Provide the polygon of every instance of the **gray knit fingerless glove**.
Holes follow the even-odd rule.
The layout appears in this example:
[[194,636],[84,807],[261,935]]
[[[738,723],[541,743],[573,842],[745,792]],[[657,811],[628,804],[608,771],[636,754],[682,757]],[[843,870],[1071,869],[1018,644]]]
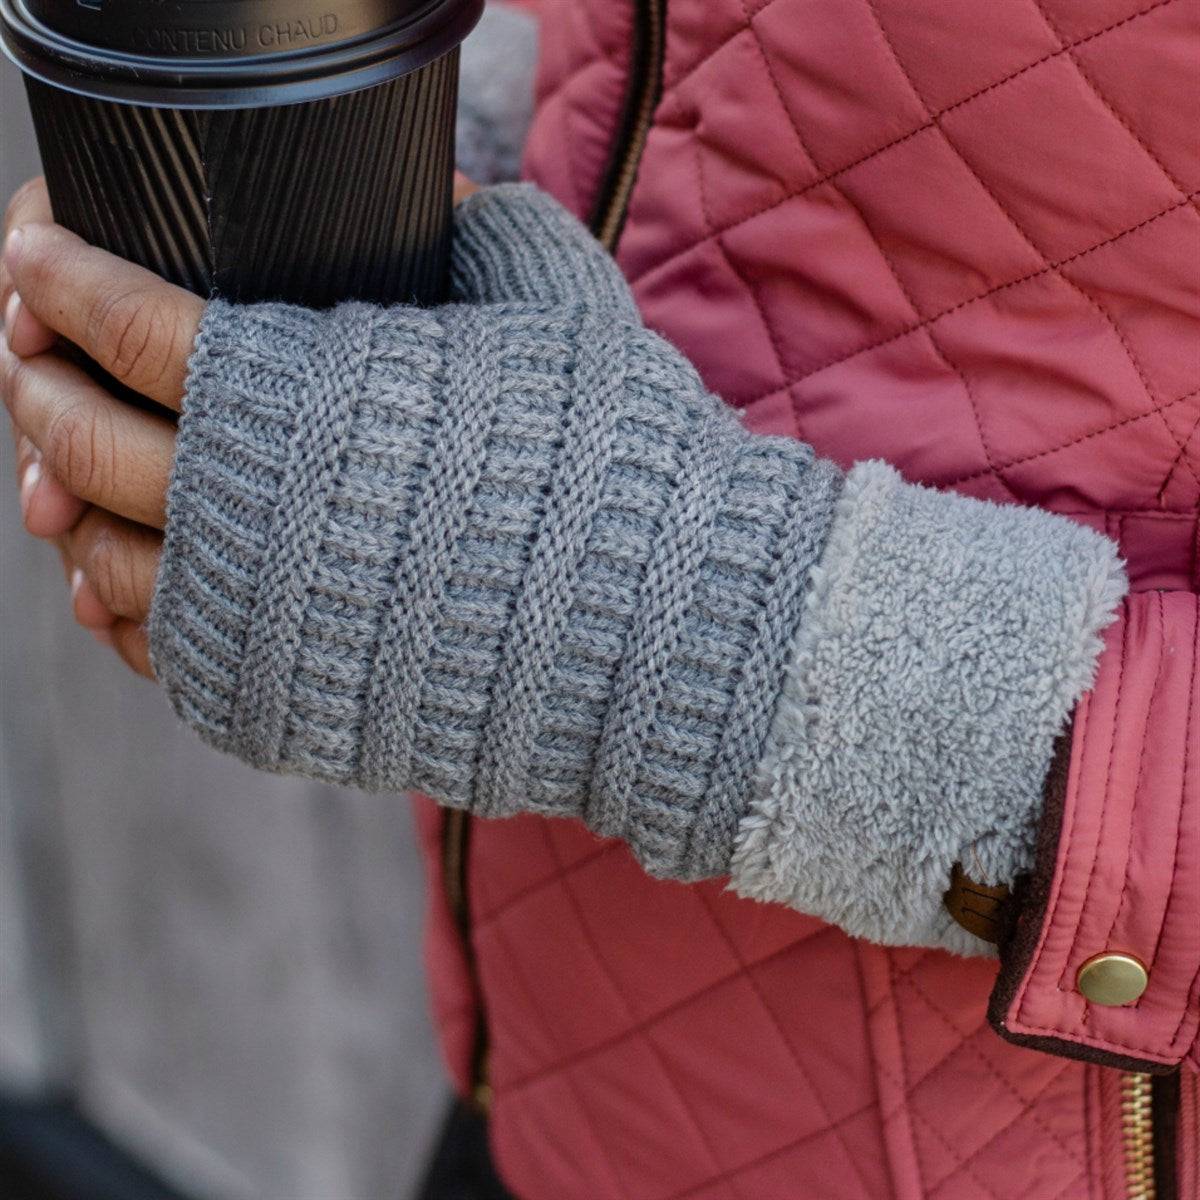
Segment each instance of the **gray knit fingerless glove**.
[[688,363],[640,325],[620,275],[563,210],[523,188],[518,204],[480,197],[460,215],[455,290],[466,301],[509,297],[508,303],[452,305],[430,311],[348,304],[323,314],[280,305],[209,305],[192,364],[152,631],[156,671],[183,715],[214,744],[260,767],[307,774],[371,789],[416,789],[488,817],[525,811],[582,816],[598,832],[626,838],[650,870],[685,878],[727,870],[754,769],[762,752],[810,567],[825,539],[841,475],[797,441],[749,437],[733,412],[703,390]]
[[486,817],[525,811],[580,817],[598,833],[624,838],[651,872],[685,880],[731,872],[739,890],[797,906],[879,939],[962,945],[939,909],[951,862],[964,857],[980,875],[1009,875],[1024,864],[1054,737],[1090,675],[1099,630],[1119,590],[1110,543],[1053,516],[914,489],[880,463],[842,473],[796,440],[751,436],[673,348],[645,329],[614,263],[571,216],[535,189],[514,185],[483,191],[459,207],[454,264],[455,304],[430,310],[350,304],[322,313],[281,305],[209,305],[193,356],[169,500],[169,524],[150,627],[154,666],[178,712],[210,742],[256,765],[379,790],[414,789]]

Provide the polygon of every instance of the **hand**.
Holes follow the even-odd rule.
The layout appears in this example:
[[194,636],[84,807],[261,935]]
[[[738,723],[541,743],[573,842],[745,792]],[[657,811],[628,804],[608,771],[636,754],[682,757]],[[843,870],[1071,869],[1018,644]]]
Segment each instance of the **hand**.
[[[152,676],[143,623],[148,615],[162,542],[167,485],[174,448],[175,426],[165,410],[179,411],[188,361],[204,302],[150,272],[90,246],[53,222],[44,181],[36,178],[16,192],[5,218],[5,253],[0,267],[0,310],[4,311],[5,341],[0,346],[0,390],[13,422],[23,516],[28,532],[57,544],[71,588],[75,619],[143,675]],[[74,343],[118,380],[163,407],[161,415],[132,408],[103,388],[56,350],[60,337]],[[478,189],[472,181],[457,173],[453,189],[456,204]]]
[[[143,623],[149,612],[165,521],[166,493],[174,450],[175,426],[168,412],[180,410],[188,359],[204,307],[203,301],[146,270],[93,247],[52,222],[45,185],[37,179],[17,192],[6,215],[0,294],[5,320],[5,338],[0,347],[0,389],[16,434],[24,520],[31,533],[57,542],[71,583],[76,620],[112,644],[130,667],[149,678],[152,674]],[[143,411],[124,403],[56,349],[60,337],[75,344],[119,381],[160,406],[159,411]]]

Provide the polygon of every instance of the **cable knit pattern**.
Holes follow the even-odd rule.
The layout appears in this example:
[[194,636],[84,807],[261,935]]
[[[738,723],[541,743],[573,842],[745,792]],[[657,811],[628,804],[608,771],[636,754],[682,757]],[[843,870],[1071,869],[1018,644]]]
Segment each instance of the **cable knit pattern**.
[[752,438],[670,347],[640,326],[621,277],[597,245],[560,207],[524,187],[485,192],[461,208],[454,272],[457,295],[484,302],[425,311],[347,304],[325,314],[278,305],[209,305],[193,359],[171,495],[167,542],[151,624],[156,669],[181,713],[215,744],[261,766],[380,789],[420,789],[447,803],[496,817],[522,810],[583,815],[598,832],[627,838],[649,870],[682,878],[726,870],[801,608],[804,581],[823,541],[840,488],[840,474],[797,441]]
[[[1110,543],[1061,519],[910,488],[889,471],[871,503],[843,501],[843,474],[796,440],[751,436],[673,348],[644,328],[616,266],[578,222],[535,188],[508,184],[478,193],[459,207],[452,277],[457,302],[434,310],[349,304],[321,313],[280,305],[209,304],[193,356],[170,493],[166,542],[149,629],[156,671],[180,714],[210,742],[259,766],[380,790],[416,790],[487,817],[526,811],[583,818],[595,832],[626,839],[650,872],[684,880],[732,872],[743,892],[794,904],[869,936],[957,945],[931,917],[951,863],[969,847],[1001,846],[988,865],[1018,870],[1040,800],[1039,763],[1095,661],[1095,632],[1117,594]],[[882,812],[884,843],[865,881],[856,849]],[[952,645],[924,645],[923,630],[950,629]],[[1028,770],[998,791],[1018,751]],[[1003,680],[1004,704],[987,700],[990,679]],[[1010,583],[1009,602],[981,603]]]

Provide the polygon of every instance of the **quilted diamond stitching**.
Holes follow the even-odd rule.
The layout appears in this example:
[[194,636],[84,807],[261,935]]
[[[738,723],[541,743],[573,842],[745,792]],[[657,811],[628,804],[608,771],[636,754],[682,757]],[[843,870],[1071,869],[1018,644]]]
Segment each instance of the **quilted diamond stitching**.
[[[831,1125],[814,1130],[785,1144],[740,1165],[734,1174],[741,1174],[755,1169],[783,1157],[808,1144],[828,1136],[832,1133],[840,1136],[842,1130],[865,1113],[870,1111],[874,1106],[869,1103],[840,1118]],[[686,1200],[709,1188],[714,1181],[707,1180],[698,1184],[690,1185],[684,1190],[665,1198],[665,1200]]]
[[728,38],[718,42],[709,50],[674,77],[664,77],[664,92],[677,89],[686,83],[696,72],[700,70],[732,40],[747,31],[750,21],[774,5],[778,0],[761,0],[754,8],[742,2],[741,6],[746,16],[746,22],[738,25],[730,34]]
[[616,843],[604,843],[595,850],[572,863],[560,866],[548,877],[540,878],[512,893],[496,908],[473,917],[472,926],[475,931],[479,931],[504,918],[510,910],[541,892],[561,882],[569,876],[589,866],[598,859],[610,854],[616,849]]
[[1164,177],[1182,198],[1187,198],[1187,190],[1151,146],[1146,138],[1139,134],[1127,116],[1119,111],[1104,93],[1089,72],[1085,70],[1080,58],[1075,52],[1075,45],[1068,46],[1059,25],[1052,18],[1041,0],[1030,0],[1069,58],[1079,75],[1097,98],[1154,162]]
[[[770,1020],[785,1045],[794,1064],[808,1082],[825,1118],[827,1129],[836,1130],[839,1141],[865,1192],[870,1191],[851,1148],[845,1140],[810,1072],[767,1001],[761,986],[752,970],[745,969],[745,975],[756,995],[759,1005]],[[714,914],[707,896],[701,892],[702,904],[719,936],[724,939],[740,965],[745,968],[740,952]]]
[[[606,1170],[616,1184],[614,1195],[625,1196],[630,1194],[612,1159],[606,1140],[600,1134],[582,1101],[579,1088],[570,1070],[565,1069],[556,1073],[556,1077],[562,1077],[575,1098],[576,1107],[591,1130],[594,1141],[599,1147]],[[528,999],[531,1010],[536,1011],[538,1007],[535,990],[519,971],[514,974]],[[498,933],[503,937],[502,927],[498,927]],[[512,1091],[511,1084],[505,1090]]]
[[[1019,1112],[1001,1127],[990,1133],[987,1139],[941,1179],[931,1185],[930,1190],[931,1195],[939,1191],[958,1175],[965,1172],[980,1186],[984,1186],[972,1166],[985,1150],[1027,1118],[1037,1100],[1052,1089],[1066,1069],[1065,1067],[1056,1074],[1048,1078],[1028,1106]],[[936,1128],[922,1114],[916,1113],[917,1117],[931,1130]],[[1083,1170],[1080,1166],[1073,1182],[1083,1177]],[[994,1196],[995,1192],[988,1188],[988,1194]],[[938,1133],[937,1138],[944,1143],[942,1136]],[[956,1148],[946,1147],[953,1153]]]
[[[777,368],[781,377],[785,376],[783,355],[778,335],[774,327],[768,318],[764,307],[756,289],[751,285],[728,251],[720,234],[713,239],[728,267],[737,277],[750,296],[772,347]],[[708,206],[703,165],[698,142],[695,148],[697,179],[697,189],[702,213],[706,223],[711,227],[712,223]]]
[[[924,1192],[925,1196],[931,1197],[959,1173],[968,1175],[976,1190],[976,1195],[982,1200],[999,1200],[995,1191],[976,1174],[969,1164],[964,1162],[958,1164],[939,1181],[931,1185],[927,1183]],[[940,1131],[936,1124],[914,1109],[911,1115],[942,1147],[951,1157],[955,1157],[955,1149]]]
[[[1068,1151],[1064,1143],[1045,1126],[1036,1113],[1036,1101],[1053,1087],[1065,1073],[1080,1070],[1077,1066],[1065,1061],[1059,1062],[1031,1097],[1025,1097],[1000,1075],[993,1064],[973,1045],[979,1038],[992,1036],[985,1021],[964,1038],[946,1014],[916,982],[920,970],[932,960],[927,953],[905,971],[892,970],[893,985],[904,982],[921,1005],[955,1033],[958,1039],[952,1049],[916,1081],[912,1079],[906,1057],[904,1090],[909,1099],[909,1112],[943,1148],[956,1165],[934,1183],[926,1176],[925,1194],[931,1197],[964,1170],[980,1191],[996,1200],[995,1192],[978,1177],[970,1165],[992,1144],[1022,1122],[1029,1120],[1059,1148],[1067,1152],[1080,1170],[1073,1183],[1083,1174],[1083,1165],[1078,1155]],[[928,1093],[931,1088],[937,1091],[936,1080],[964,1050],[969,1051],[1018,1103],[1018,1109],[1012,1117],[989,1132],[987,1137],[964,1156],[961,1148],[948,1143],[937,1126],[912,1100],[920,1093]],[[902,1047],[907,1048],[903,1033],[905,1026],[901,1019]]]
[[[981,1018],[969,1034],[960,1034],[945,1012],[932,1000],[923,984],[914,984],[921,971],[941,957],[935,954],[919,954],[905,967],[892,967],[895,984],[910,983],[922,1006],[957,1035],[949,1052],[916,1078],[907,1073],[903,1082],[904,1093],[910,1097],[933,1088],[936,1094],[940,1073],[952,1069],[955,1058],[965,1050],[979,1060],[991,1076],[1020,1103],[1018,1110],[1008,1122],[991,1132],[980,1145],[973,1147],[969,1158],[933,1184],[930,1194],[943,1187],[961,1171],[971,1180],[978,1196],[995,1196],[995,1200],[1004,1200],[970,1165],[994,1140],[1032,1117],[1032,1124],[1076,1162],[1078,1157],[1036,1116],[1036,1101],[1064,1071],[1078,1069],[1074,1064],[1064,1063],[1051,1079],[1047,1080],[1032,1098],[1025,1098],[972,1043],[990,1034]],[[627,1029],[607,1043],[548,1065],[534,1075],[505,1084],[503,1090],[507,1097],[518,1089],[534,1085],[541,1078],[568,1073],[594,1055],[601,1055],[635,1038],[648,1036],[654,1025],[663,1019],[665,1012],[659,1012],[635,1027]],[[704,1190],[727,1178],[733,1182],[738,1174],[771,1159],[786,1154],[790,1148],[829,1133],[834,1127],[840,1129],[862,1113],[863,1109],[857,1108],[826,1128],[810,1131],[792,1143],[777,1148],[724,1174],[719,1171],[711,1178],[689,1185],[683,1196]],[[752,966],[748,965],[671,1006],[670,1011],[678,1011],[700,996],[727,984],[731,979],[752,973]],[[914,1118],[935,1137],[939,1135],[933,1118],[913,1107]],[[806,936],[765,957],[762,962],[770,961],[795,951],[799,944],[810,939]],[[587,936],[586,925],[579,910],[571,910],[572,924],[582,938]],[[706,908],[714,925],[725,936],[721,922],[706,898]],[[588,950],[594,957],[601,958],[599,948],[593,945]],[[573,1091],[579,1104],[585,1103],[576,1086]],[[841,937],[835,931],[824,929],[815,932]],[[759,1002],[770,1015],[770,1008],[760,994]],[[566,887],[564,876],[552,885]],[[522,985],[528,993],[528,983]]]
[[[723,1183],[736,1184],[738,1177],[786,1155],[798,1148],[831,1135],[837,1138],[847,1155],[853,1153],[843,1137],[843,1130],[875,1107],[872,1102],[854,1109],[836,1120],[809,1131],[733,1168],[722,1170],[718,1169],[710,1176],[689,1185],[681,1192],[672,1194],[667,1200],[680,1200]],[[511,1095],[515,1087],[524,1087],[547,1078],[557,1078],[561,1074],[570,1074],[570,1067],[562,1066],[540,1073],[537,1080],[529,1079],[506,1085],[503,1091],[506,1097]],[[627,1043],[636,1032],[647,1033],[654,1023],[646,1021],[644,1028],[626,1034],[600,1049],[598,1053],[607,1052]],[[868,1189],[862,1193],[863,1200],[875,1200]],[[740,978],[749,972],[742,970],[734,978]],[[591,1056],[590,1052],[579,1057],[578,1061]],[[689,997],[688,1003],[694,1001],[697,997]]]
[[[804,398],[815,393],[802,385],[814,375],[909,337],[922,336],[931,353],[938,352],[947,369],[946,384],[954,379],[968,402],[971,422],[982,432],[981,443],[987,440],[987,426],[973,391],[972,376],[946,354],[948,347],[933,333],[933,326],[969,306],[1047,276],[1059,280],[1094,317],[1093,332],[1098,336],[1102,329],[1113,339],[1113,350],[1129,363],[1132,384],[1135,376],[1140,389],[1126,393],[1143,407],[1143,411],[1130,414],[1128,406],[1111,408],[1111,417],[1098,426],[1072,431],[1055,445],[1012,445],[1003,450],[989,442],[985,449],[986,466],[978,470],[960,468],[971,464],[950,464],[960,470],[945,470],[922,476],[940,486],[958,486],[989,478],[1014,495],[1011,470],[1065,452],[1087,440],[1123,430],[1122,439],[1139,421],[1152,420],[1161,441],[1162,473],[1168,485],[1184,471],[1192,485],[1200,485],[1196,454],[1191,448],[1195,430],[1190,423],[1190,407],[1200,390],[1190,385],[1177,395],[1157,393],[1141,359],[1141,352],[1122,328],[1122,317],[1109,310],[1105,302],[1090,290],[1096,283],[1080,280],[1069,268],[1131,237],[1153,238],[1151,245],[1163,243],[1155,228],[1181,209],[1194,214],[1198,192],[1184,194],[1169,180],[1179,199],[1066,255],[1052,257],[1034,243],[1026,229],[1000,201],[938,123],[940,117],[986,95],[1000,94],[1000,90],[1044,63],[1061,57],[1079,86],[1079,93],[1094,96],[1114,125],[1120,127],[1120,137],[1140,145],[1147,140],[1121,118],[1119,110],[1072,59],[1079,47],[1098,45],[1102,39],[1170,5],[1177,0],[1160,0],[1069,41],[1054,31],[1041,13],[1037,16],[1060,46],[998,80],[936,111],[926,103],[923,109],[931,114],[928,121],[832,172],[819,172],[814,180],[807,174],[803,185],[784,186],[781,199],[777,180],[770,203],[756,205],[749,216],[715,224],[706,198],[700,197],[699,227],[683,247],[671,246],[663,256],[630,263],[630,275],[635,284],[707,244],[715,245],[730,279],[736,282],[755,312],[771,344],[778,379],[750,396],[730,395],[728,385],[721,388],[729,399],[743,408],[766,403],[768,412],[777,397],[792,405],[792,430],[802,434],[808,422]],[[844,175],[863,159],[877,156],[929,129],[936,129],[941,144],[946,145],[985,191],[991,191],[998,214],[1038,259],[1039,267],[990,287],[883,337],[870,339],[869,343],[835,353],[828,360],[790,374],[781,364],[786,351],[772,311],[755,285],[753,269],[747,279],[746,266],[724,241],[726,234],[760,214],[795,200]],[[1147,493],[1145,503],[1139,505],[1131,496],[1122,495],[1114,506],[1125,512],[1174,512],[1184,515],[1195,512],[1190,488],[1183,491],[1181,508],[1178,500],[1169,508],[1164,488]],[[664,127],[679,131],[679,112],[689,110],[687,100],[677,94],[680,85],[701,68],[702,62],[694,62],[669,83],[659,114]],[[742,4],[749,19],[701,57],[708,62],[738,37],[754,37],[761,51],[754,18],[774,8],[775,0],[768,0],[752,13]],[[920,312],[868,223],[867,228],[889,273],[914,310]],[[1161,175],[1153,148],[1142,147],[1148,170]],[[793,112],[787,112],[801,154],[807,150]],[[1029,474],[1018,485],[1023,500],[1028,500]],[[1179,237],[1178,221],[1171,219],[1171,232],[1161,235]],[[1070,484],[1073,465],[1067,465],[1065,482]],[[1123,440],[1104,452],[1110,458]],[[703,179],[703,165],[697,156],[697,167]],[[897,65],[904,71],[904,64],[897,59]],[[771,85],[779,92],[775,79]],[[1078,463],[1077,455],[1069,463]],[[906,356],[917,352],[906,350]]]
[[[976,1046],[976,1039],[972,1038],[963,1043],[971,1050],[975,1057],[996,1082],[1026,1108],[1028,1118],[1043,1131],[1062,1153],[1083,1168],[1083,1160],[1076,1150],[1061,1139],[1042,1121],[1035,1108]],[[916,976],[910,973],[907,978],[908,984],[942,1023],[951,1028],[955,1028],[947,1015],[919,982]]]
[[[939,1081],[948,1072],[952,1078],[966,1053],[1017,1106],[1011,1117],[988,1132],[978,1145],[944,1148],[955,1160],[951,1169],[945,1163],[924,1175],[931,1185],[925,1194],[957,1197],[962,1192],[945,1190],[957,1179],[981,1200],[1011,1200],[978,1165],[990,1146],[1013,1129],[1028,1130],[1078,1165],[1078,1154],[1040,1119],[1037,1103],[1064,1073],[1083,1070],[1076,1064],[1064,1062],[1034,1090],[1019,1088],[1002,1073],[1005,1060],[1028,1063],[1030,1059],[1004,1045],[998,1051],[999,1063],[984,1052],[983,1043],[995,1050],[981,1010],[961,1013],[956,1024],[932,997],[930,987],[946,969],[946,957],[935,952],[893,952],[888,955],[894,988],[903,988],[919,1008],[897,1013],[902,1032],[922,1023],[919,1012],[925,1012],[951,1034],[949,1049],[916,1075],[908,1064],[900,1084],[912,1118],[934,1142],[940,1135],[938,1114],[947,1094]],[[783,959],[814,938],[824,936],[841,944],[845,936],[825,926],[805,930],[805,935],[738,969],[623,1030],[607,1041],[541,1066],[534,1072],[498,1084],[497,1099],[506,1103],[519,1091],[565,1075],[570,1076],[575,1104],[587,1106],[588,1061],[600,1060],[633,1041],[653,1041],[654,1028],[700,998],[755,972],[755,968]],[[689,1183],[675,1200],[702,1193],[707,1200],[715,1186],[736,1187],[740,1176],[789,1153],[795,1146],[834,1136],[876,1105],[857,1106],[834,1122],[826,1117],[821,1128],[807,1130],[786,1144],[728,1170],[715,1169],[710,1177]],[[721,916],[727,907],[747,904],[722,893],[704,897],[705,911],[721,937],[728,938]],[[587,923],[580,909],[564,897],[562,908],[571,927],[567,937],[589,942]],[[776,1026],[791,1052],[794,1047],[777,1021],[764,995],[756,990],[756,1003]],[[523,978],[520,984],[532,1012],[538,1011],[538,997]],[[542,883],[569,891],[569,872]],[[602,949],[592,941],[587,953],[602,964]],[[620,1167],[610,1161],[605,1169],[621,1177]],[[595,1128],[590,1111],[583,1118]],[[519,920],[511,907],[505,916]]]
[[[824,362],[797,378],[745,399],[738,399],[739,406],[748,407],[818,374],[922,331],[928,327],[968,307],[1041,278],[1148,228],[1190,204],[1198,192],[1155,213],[1143,220],[1065,258],[1048,262],[1046,266],[990,288],[886,337]],[[683,255],[687,251],[681,251],[653,269]],[[1154,415],[1149,411],[1142,416]],[[728,226],[720,232],[728,232]]]
[[1200,427],[1200,412],[1192,424],[1189,432],[1185,437],[1178,453],[1169,466],[1163,481],[1156,493],[1156,499],[1161,507],[1161,505],[1167,489],[1175,472],[1183,458],[1187,447]]
[[[874,0],[865,0],[885,41],[890,49],[893,58],[905,76],[910,86],[945,142],[974,176],[1023,241],[1038,254],[1044,266],[1051,267],[1046,254],[1004,203],[942,126],[938,118],[931,113],[908,68],[902,60],[880,17]],[[1155,410],[1170,437],[1178,444],[1179,440],[1161,410],[1159,398],[1155,395],[1139,357],[1135,354],[1118,322],[1097,299],[1060,269],[1051,268],[1052,272],[1069,285],[1103,317],[1114,333],[1142,383],[1151,410]],[[1079,68],[1072,54],[1070,58],[1079,76],[1124,128],[1128,129],[1128,123],[1117,117],[1116,110],[1095,91],[1087,77]],[[1185,465],[1199,486],[1200,480],[1188,459],[1185,442],[1178,446]],[[978,425],[978,409],[972,396],[972,405]],[[1180,188],[1176,187],[1182,199],[1187,199]],[[988,456],[989,465],[993,462],[989,451]],[[1144,149],[1146,143],[1136,139]],[[981,440],[984,434],[980,428]]]
[[[1001,464],[1003,470],[1035,461],[1071,448],[1083,442],[1144,420],[1186,401],[1200,396],[1200,388],[1194,388],[1184,394],[1144,412],[1132,415],[1073,438],[1069,441]],[[974,480],[987,472],[975,472],[946,481],[946,486],[954,486]],[[1126,513],[1142,511],[1135,509],[1124,509]]]
[[[901,1068],[905,1078],[899,1081],[906,1100],[906,1106],[909,1119],[919,1121],[923,1127],[932,1128],[935,1138],[941,1142],[953,1158],[953,1148],[947,1145],[935,1127],[930,1124],[911,1102],[911,1098],[915,1089],[908,1081],[910,1073],[908,1057],[909,1053],[907,1036],[903,1021],[898,1019],[897,1026],[900,1038]],[[919,1152],[916,1157],[917,1176],[921,1181],[921,1194],[927,1196],[929,1191],[926,1181],[924,1167]],[[887,1069],[877,1062],[877,1070],[887,1073]],[[994,1200],[995,1196],[984,1188],[983,1190]],[[953,1051],[944,1061],[953,1056]],[[894,980],[891,996],[894,994]],[[889,973],[892,968],[889,961]],[[914,1140],[914,1151],[917,1146]],[[954,1053],[958,1048],[956,1044]]]
[[[903,1079],[898,1081],[908,1101],[908,1112],[957,1164],[930,1186],[927,1164],[921,1171],[926,1183],[920,1194],[933,1196],[964,1168],[984,1156],[997,1140],[1027,1121],[1051,1144],[1078,1167],[1078,1171],[1051,1200],[1068,1194],[1086,1174],[1087,1163],[1045,1124],[1038,1112],[1038,1101],[1067,1076],[1082,1081],[1082,1068],[1075,1063],[1012,1054],[1009,1046],[997,1043],[980,1013],[972,1014],[971,1027],[964,1033],[933,998],[927,985],[917,982],[922,972],[945,967],[945,956],[931,951],[916,951],[906,965],[897,966],[910,951],[885,951],[890,989],[873,1007],[891,1006],[896,1014],[901,1041]],[[997,1127],[964,1157],[962,1148],[947,1143],[933,1117],[927,1116],[913,1100],[919,1096],[940,1100],[944,1094],[937,1081],[945,1072],[955,1073],[955,1061],[966,1050],[1019,1106],[1013,1116]],[[905,1018],[896,1001],[901,986],[923,1011],[931,1014],[954,1036],[949,1049],[915,1078],[910,1061]],[[999,1051],[1002,1060],[1021,1068],[1033,1063],[1039,1071],[1052,1068],[1050,1076],[1040,1081],[1033,1093],[1025,1094],[1006,1078],[996,1062],[981,1051],[980,1045]],[[993,1191],[981,1178],[972,1179],[981,1194]],[[877,1062],[876,1068],[884,1077],[893,1078],[884,1064]],[[949,1193],[955,1199],[962,1193]]]
[[[824,363],[794,379],[784,381],[765,392],[747,399],[739,398],[739,402],[748,405],[769,396],[779,394],[794,386],[810,375],[830,367],[904,336],[908,336],[919,328],[926,327],[956,311],[967,303],[974,303],[1007,287],[1012,287],[1043,275],[1052,273],[1063,279],[1064,283],[1079,295],[1096,313],[1110,329],[1147,389],[1147,408],[1144,414],[1139,415],[1154,417],[1161,423],[1163,430],[1174,446],[1172,453],[1180,453],[1180,460],[1191,475],[1199,482],[1188,451],[1188,438],[1181,438],[1174,430],[1160,410],[1170,407],[1193,395],[1194,391],[1179,397],[1163,399],[1156,398],[1136,353],[1116,321],[1092,295],[1062,270],[1071,263],[1146,227],[1178,208],[1186,204],[1190,206],[1193,202],[1195,196],[1187,196],[1158,213],[1153,214],[1131,226],[1111,234],[1098,242],[1060,260],[1050,259],[1036,247],[1032,247],[1045,265],[1034,272],[1029,273],[1015,280],[1011,280],[940,313],[935,314],[931,317],[869,346],[858,348],[850,353],[836,356],[833,361]],[[1067,440],[1061,447],[1043,448],[1033,453],[1007,457],[1006,461],[998,462],[992,459],[987,470],[982,472],[971,472],[959,477],[960,482],[1005,470],[1007,466],[1029,461],[1073,444],[1077,444],[1085,436],[1092,436],[1131,424],[1136,417],[1116,415],[1110,423],[1100,429],[1089,430],[1087,435],[1080,435]],[[1073,43],[1068,44],[1054,54],[1040,58],[1038,63],[1067,51],[1084,42],[1093,42],[1136,19],[1164,6],[1160,3],[1130,15]],[[759,298],[755,294],[755,302],[760,312],[764,325],[771,337],[778,357],[778,336]],[[715,240],[720,240],[723,236],[737,222],[714,228],[709,220],[710,236]],[[686,247],[658,263],[652,265],[646,270],[655,270],[675,258],[688,252]],[[822,177],[815,183],[810,183],[788,198],[793,198],[797,195],[801,195],[817,186],[826,177]],[[1010,213],[1006,213],[1006,219],[1015,226],[1026,242],[1030,240],[1018,222],[1013,221]],[[1007,77],[1004,83],[1033,68],[1036,64],[1031,65]],[[733,269],[745,286],[747,281],[734,262]],[[959,107],[968,101],[959,101],[956,105],[950,106],[941,112],[949,111],[949,108]],[[996,83],[983,91],[990,91],[1001,85]],[[931,120],[924,128],[932,127],[937,121]],[[970,383],[964,380],[966,384],[965,390],[970,393]],[[721,250],[729,257],[722,242]],[[754,292],[755,288],[747,286],[747,291]],[[770,207],[774,207],[782,202],[776,201]],[[977,405],[972,405],[977,416]],[[1175,0],[1164,0],[1165,3],[1171,3]],[[795,393],[791,394],[795,404]],[[841,172],[833,172],[834,177]],[[697,245],[702,243],[693,243],[693,247]],[[961,371],[957,372],[962,379]],[[942,115],[938,113],[934,117]],[[945,133],[941,131],[943,138]]]
[[[680,1086],[671,1072],[661,1051],[646,1031],[641,1036],[660,1067],[664,1077],[675,1094],[711,1160],[715,1172],[709,1182],[716,1183],[728,1182],[736,1193],[736,1184],[730,1172],[720,1170],[718,1157],[705,1130],[697,1119],[693,1109],[687,1098],[686,1090]],[[632,1011],[606,961],[600,953],[588,924],[584,919],[570,880],[564,878],[561,887],[580,932],[586,940],[592,955],[620,995],[628,1018],[632,1018]],[[548,826],[542,825],[551,854],[557,859],[557,850],[548,834]]]
[[831,932],[826,928],[812,931],[765,956],[758,962],[742,966],[698,990],[689,993],[643,1019],[633,1023],[618,1034],[583,1048],[576,1052],[545,1064],[528,1073],[508,1080],[504,1086],[506,1093],[512,1093],[535,1085],[547,1076],[568,1070],[608,1051],[631,1037],[647,1032],[663,1019],[674,1015],[706,996],[739,980],[754,966],[763,965],[792,954],[808,939]]
[[[671,255],[655,262],[644,270],[629,277],[629,282],[635,286],[651,271],[658,271],[695,250],[699,244],[755,219],[805,194],[908,141],[931,128],[934,124],[931,119],[844,165],[830,171],[828,175],[809,182],[803,189],[759,207],[711,232],[703,239],[676,249]],[[1038,59],[963,98],[936,111],[932,116],[940,118],[1009,84],[1050,61],[1078,47],[1095,41],[1178,0],[1156,0],[1152,4]],[[664,89],[664,100],[670,92],[676,92],[690,77],[690,71]],[[716,56],[727,43],[716,46],[704,62]],[[752,17],[760,16],[775,0],[756,11]],[[1178,206],[1170,206],[1155,216],[1160,217]],[[1113,236],[1118,237],[1139,227],[1134,226]],[[1099,248],[1100,243],[1080,253],[1086,253]]]
[[[931,324],[924,332],[936,355],[957,377],[967,397],[976,431],[991,475],[1017,500],[1017,496],[997,471],[991,446],[983,428],[977,398],[965,373],[959,365],[951,360],[944,347],[935,337]],[[750,27],[766,70],[798,143],[803,147],[810,160],[815,160],[805,144],[796,119],[788,106],[759,34],[751,19]],[[909,289],[864,214],[860,210],[859,215],[878,252],[888,268],[897,286],[916,315],[923,316]],[[929,110],[917,92],[908,73],[892,48],[892,54],[929,117]],[[888,41],[874,4],[867,0],[867,6],[884,37]],[[853,208],[857,208],[842,189],[838,188],[838,193]],[[800,419],[799,410],[795,416]]]
[[1116,336],[1142,384],[1149,404],[1146,415],[1158,416],[1168,435],[1178,448],[1182,462],[1195,482],[1200,486],[1200,479],[1188,456],[1186,441],[1179,438],[1165,416],[1163,404],[1155,395],[1140,358],[1133,350],[1126,335],[1116,320],[1099,301],[1063,272],[1059,271],[1058,275],[1074,288],[1101,314]]

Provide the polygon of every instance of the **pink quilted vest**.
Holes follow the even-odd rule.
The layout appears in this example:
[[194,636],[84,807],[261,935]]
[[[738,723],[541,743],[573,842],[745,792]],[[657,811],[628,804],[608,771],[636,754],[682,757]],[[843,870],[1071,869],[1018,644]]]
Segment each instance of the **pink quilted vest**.
[[[1066,791],[1047,818],[1040,870],[998,982],[995,962],[864,944],[799,913],[733,898],[718,881],[687,887],[648,879],[620,844],[598,840],[577,824],[533,818],[474,823],[419,807],[431,868],[430,974],[446,1055],[460,1089],[489,1103],[494,1152],[509,1187],[528,1200],[1196,1200],[1200,1118],[1195,1051],[1200,1004],[1200,704],[1196,704],[1200,485],[1198,24],[1194,0],[544,0],[539,102],[526,171],[613,244],[645,315],[759,431],[799,436],[841,463],[881,456],[911,478],[1004,502],[1037,504],[1107,531],[1127,555],[1134,592],[1110,632],[1097,683],[1077,711]],[[1088,1004],[1074,985],[1080,963],[1113,949],[1136,955],[1150,970],[1147,991],[1123,1008]]]

